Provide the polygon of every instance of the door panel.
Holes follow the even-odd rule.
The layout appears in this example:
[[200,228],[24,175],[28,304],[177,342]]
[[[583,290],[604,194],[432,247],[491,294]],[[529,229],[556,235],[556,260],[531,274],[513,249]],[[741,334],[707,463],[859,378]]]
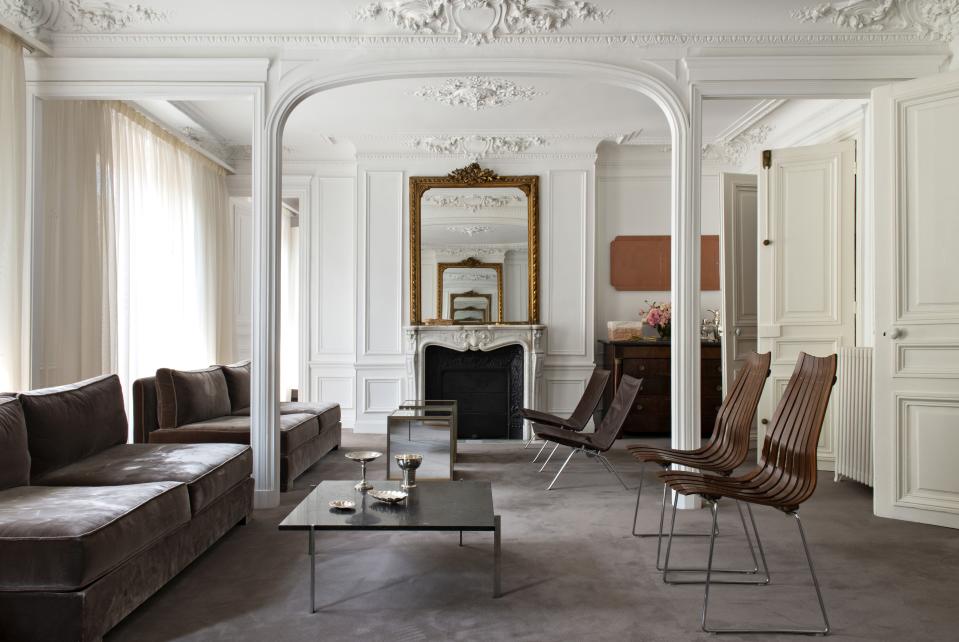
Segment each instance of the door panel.
[[[846,142],[771,151],[771,166],[762,173],[759,183],[759,208],[758,339],[759,352],[772,352],[772,375],[764,391],[759,410],[759,444],[761,448],[766,422],[771,418],[801,351],[820,357],[835,353],[840,346],[855,346],[855,142]],[[818,453],[819,468],[831,469],[834,461],[833,414],[829,409],[824,422]]]
[[722,381],[724,390],[729,390],[745,363],[745,358],[748,353],[756,351],[757,306],[757,249],[758,245],[757,224],[757,179],[756,175],[724,173],[721,177],[722,191],[722,204],[721,272],[722,307],[721,320],[723,335],[722,352],[723,366]]
[[955,178],[954,153],[959,144],[959,73],[954,72],[876,89],[872,96],[876,168],[876,293],[876,304],[875,393],[874,397],[875,513],[880,516],[959,528],[959,466],[955,465],[959,446],[959,252],[955,251],[955,239],[959,237],[959,182]]

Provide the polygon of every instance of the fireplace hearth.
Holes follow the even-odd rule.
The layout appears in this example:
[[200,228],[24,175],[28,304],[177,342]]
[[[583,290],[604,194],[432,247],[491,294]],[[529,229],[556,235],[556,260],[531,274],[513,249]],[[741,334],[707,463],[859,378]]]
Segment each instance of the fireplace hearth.
[[522,346],[514,344],[487,351],[459,351],[436,345],[425,347],[425,390],[427,399],[455,399],[458,403],[458,435],[460,439],[523,439],[523,422],[519,413],[523,404],[524,384],[524,358]]

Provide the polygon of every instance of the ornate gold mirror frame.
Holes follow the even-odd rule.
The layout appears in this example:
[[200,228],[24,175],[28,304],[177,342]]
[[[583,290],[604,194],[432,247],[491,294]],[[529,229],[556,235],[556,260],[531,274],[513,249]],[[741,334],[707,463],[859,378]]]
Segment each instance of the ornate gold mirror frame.
[[[478,292],[471,290],[466,292],[449,294],[449,307],[451,320],[455,321],[455,313],[457,309],[454,304],[457,298],[483,298],[487,301],[487,305],[483,321],[488,323],[491,321],[490,316],[492,313],[492,295]],[[458,310],[480,310],[480,308],[469,307],[467,308],[461,308]],[[502,315],[502,311],[500,309],[500,319]]]
[[[503,263],[484,263],[473,257],[469,257],[463,261],[455,263],[437,263],[437,283],[436,298],[437,314],[442,318],[443,302],[444,271],[451,268],[462,268],[491,269],[495,271],[496,275],[497,301],[497,313],[496,322],[503,322]],[[450,315],[453,311],[452,302],[453,293],[450,293]],[[489,316],[492,317],[492,300],[490,303]],[[485,296],[475,293],[476,296]],[[491,295],[486,295],[491,300]],[[461,296],[458,292],[455,296]]]
[[[526,321],[509,322],[516,324],[537,324],[539,320],[538,297],[538,207],[539,176],[500,176],[474,162],[466,167],[458,169],[443,177],[410,176],[410,325],[422,325],[421,306],[422,297],[420,277],[421,273],[421,203],[423,195],[430,189],[437,188],[498,187],[519,189],[526,195],[528,206],[528,316]],[[499,318],[502,319],[502,264],[480,264],[484,266],[501,265],[498,272],[499,286]],[[438,269],[439,292],[438,305],[442,303],[442,272]]]

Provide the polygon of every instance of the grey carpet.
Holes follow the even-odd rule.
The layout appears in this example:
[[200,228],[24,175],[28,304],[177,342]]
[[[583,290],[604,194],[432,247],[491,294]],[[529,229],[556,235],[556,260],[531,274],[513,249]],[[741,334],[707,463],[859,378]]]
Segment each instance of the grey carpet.
[[[465,548],[458,548],[456,533],[337,533],[318,536],[318,614],[308,614],[307,535],[276,530],[277,522],[321,479],[354,479],[357,466],[341,457],[344,449],[384,448],[383,437],[345,433],[342,451],[331,453],[298,480],[298,490],[283,495],[280,508],[257,511],[251,524],[235,529],[109,634],[108,642],[168,640],[397,640],[715,640],[699,631],[702,586],[665,586],[655,568],[656,539],[635,539],[629,533],[636,493],[626,492],[596,461],[576,459],[552,492],[542,490],[552,476],[527,463],[534,452],[517,443],[467,443],[461,446],[458,472],[463,478],[493,480],[495,509],[503,519],[503,598],[491,599],[491,534],[465,534]],[[837,640],[959,640],[955,596],[959,587],[959,535],[951,530],[872,517],[870,490],[853,482],[833,483],[831,473],[822,473],[816,495],[801,511]],[[793,519],[767,508],[756,511],[772,574],[771,587],[718,587],[712,597],[717,623],[817,625],[819,616]],[[721,514],[716,563],[745,565],[749,557],[734,508],[727,504]],[[705,539],[676,540],[675,564],[703,563]],[[610,458],[634,488],[639,482],[639,469],[619,443]],[[708,512],[681,512],[678,523],[685,529],[706,529]],[[659,515],[653,492],[645,496],[639,519],[649,527]],[[382,459],[371,466],[371,480],[384,478]],[[725,637],[721,639],[780,639],[769,636]]]

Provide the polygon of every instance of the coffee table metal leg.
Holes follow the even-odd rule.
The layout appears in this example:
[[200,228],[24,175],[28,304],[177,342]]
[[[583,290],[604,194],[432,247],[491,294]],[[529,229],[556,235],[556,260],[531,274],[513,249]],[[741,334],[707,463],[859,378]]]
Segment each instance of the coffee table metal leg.
[[498,515],[494,515],[494,554],[493,597],[497,598],[501,596],[501,517]]
[[459,531],[459,546],[462,547],[463,545],[463,531]]
[[316,612],[315,603],[315,532],[313,527],[311,526],[309,530],[309,546],[310,568],[310,610],[311,614]]

